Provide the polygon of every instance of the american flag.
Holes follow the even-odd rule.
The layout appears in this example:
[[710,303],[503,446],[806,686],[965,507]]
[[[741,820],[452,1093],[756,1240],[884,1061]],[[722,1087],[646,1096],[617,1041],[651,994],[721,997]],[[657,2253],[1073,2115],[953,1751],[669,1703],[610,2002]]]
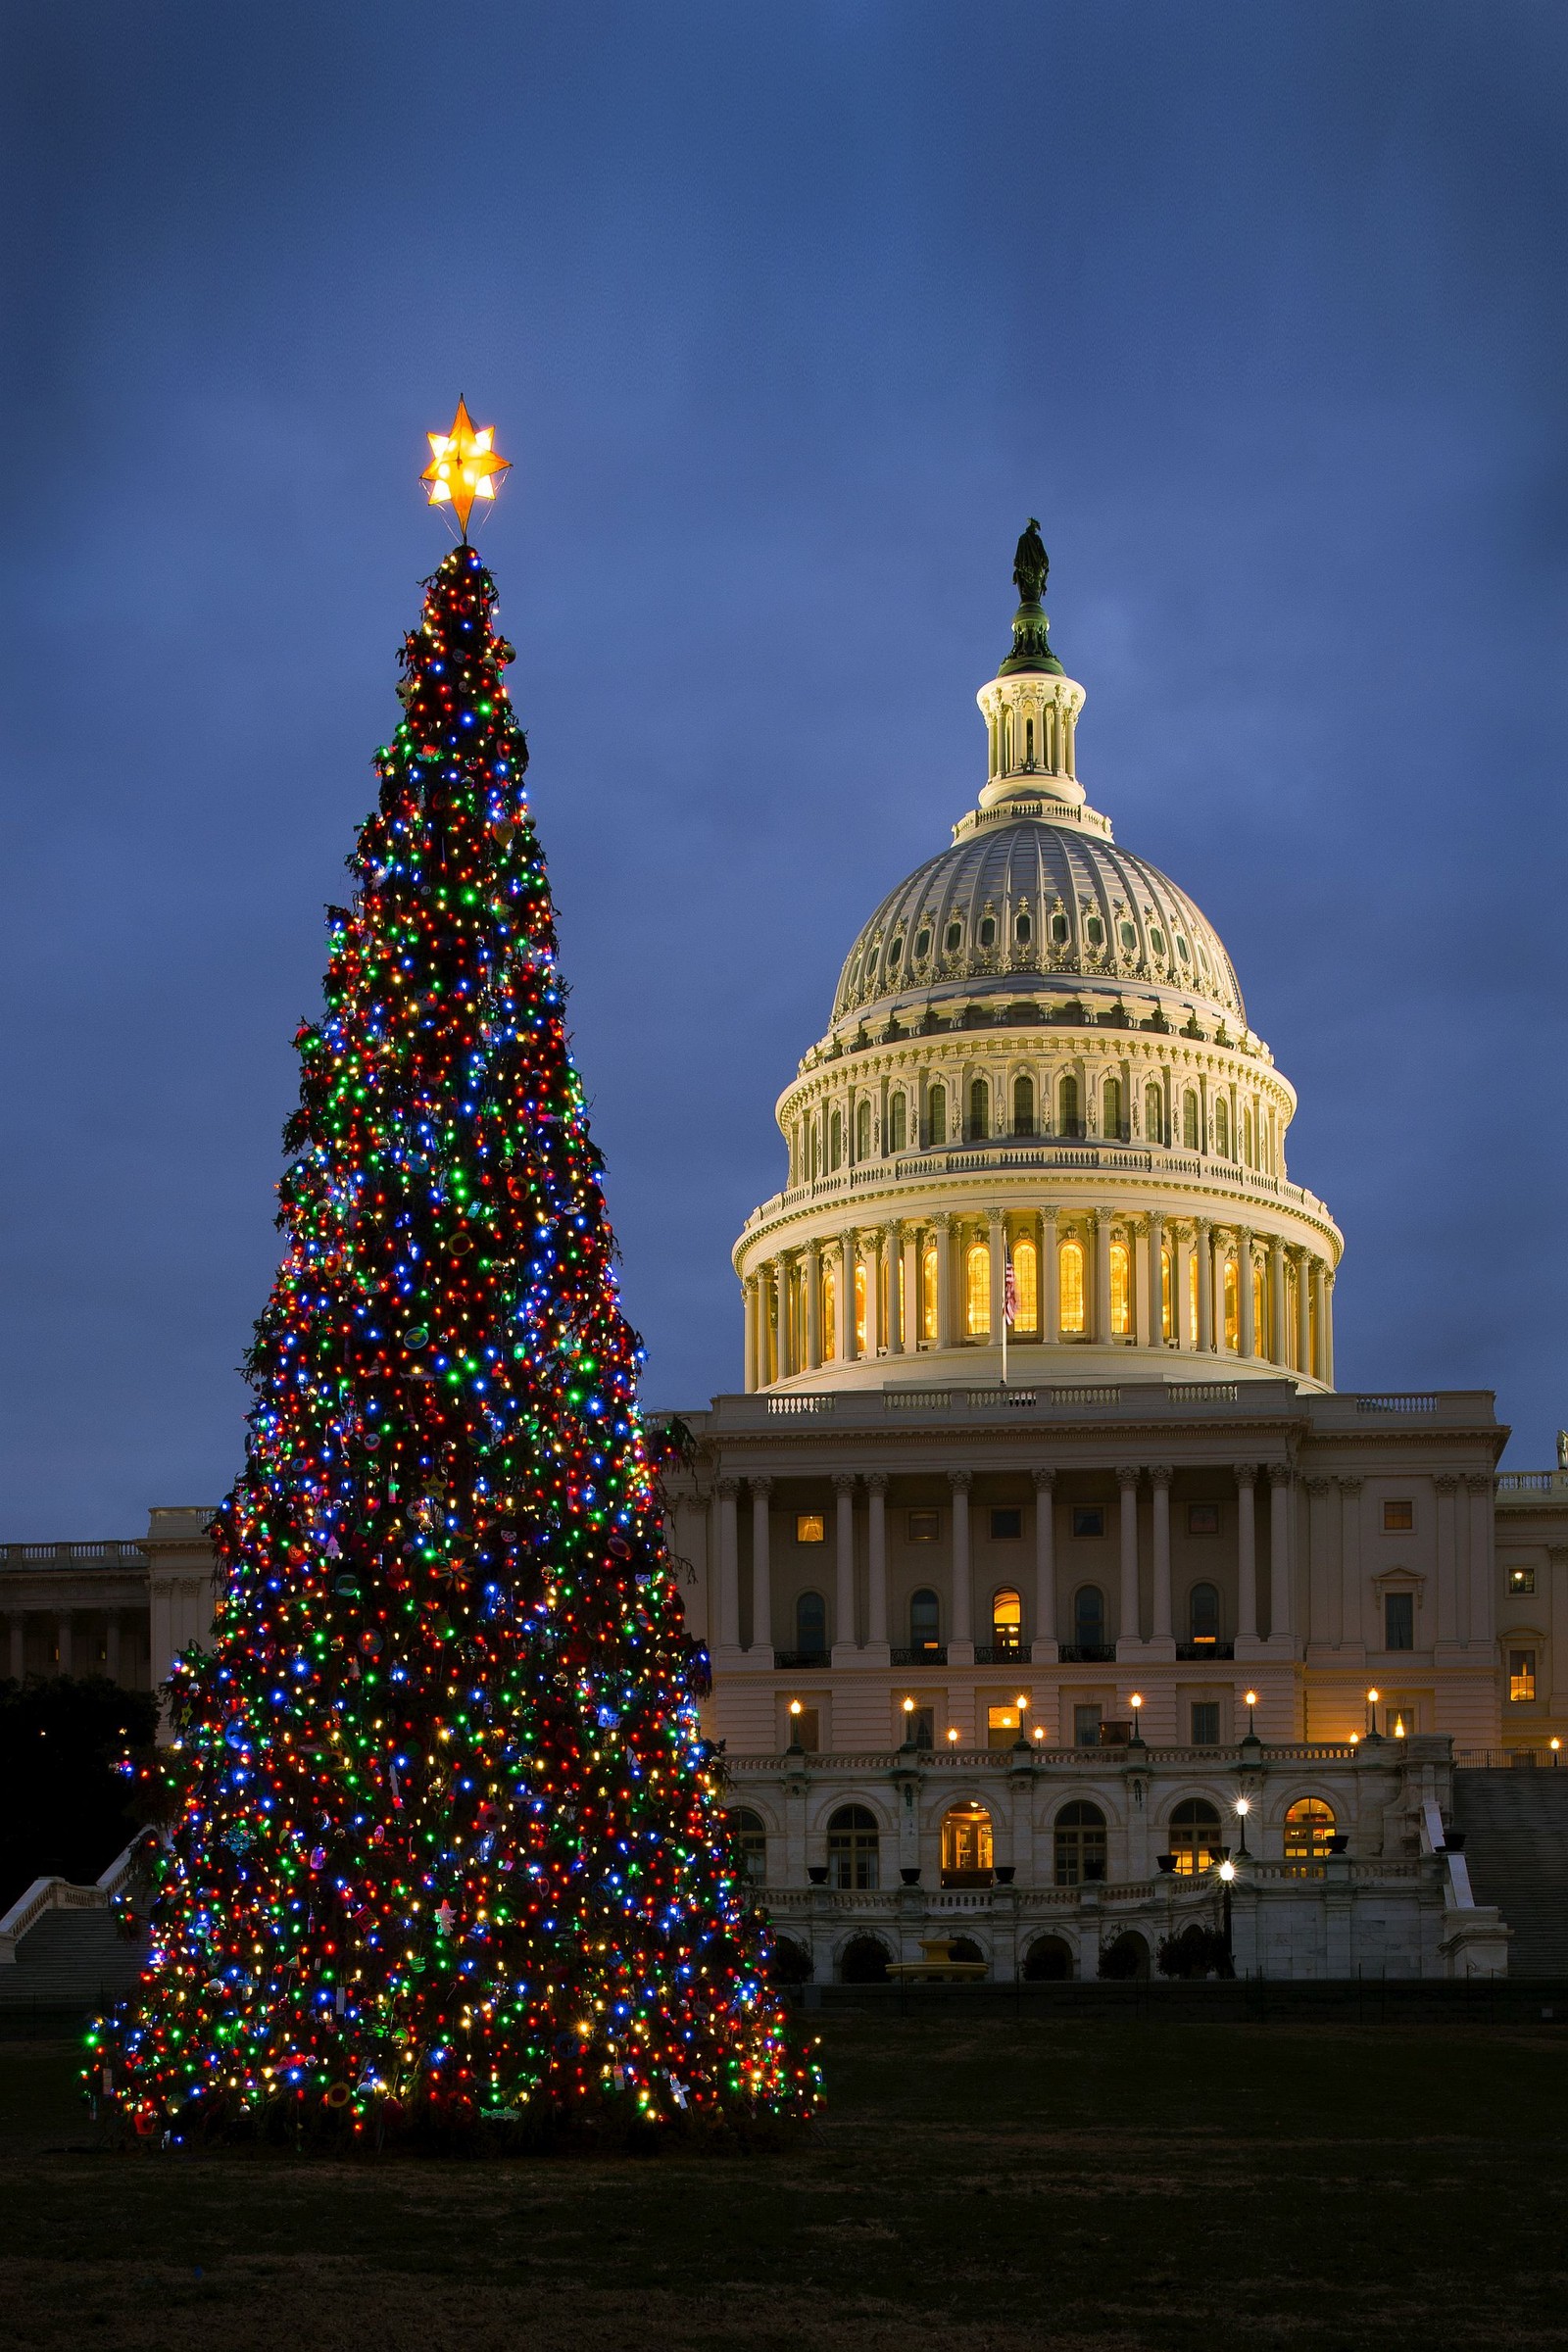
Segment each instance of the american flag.
[[1004,1319],[1009,1326],[1016,1322],[1018,1301],[1013,1260],[1009,1250],[1005,1255],[1004,1298]]

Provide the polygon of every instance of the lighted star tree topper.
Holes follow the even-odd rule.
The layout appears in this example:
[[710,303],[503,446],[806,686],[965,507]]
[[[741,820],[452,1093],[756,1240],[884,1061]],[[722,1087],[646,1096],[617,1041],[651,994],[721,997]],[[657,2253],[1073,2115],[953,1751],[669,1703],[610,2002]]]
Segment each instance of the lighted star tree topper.
[[511,466],[495,452],[493,426],[476,430],[461,397],[452,426],[449,434],[427,433],[432,460],[419,478],[429,485],[428,498],[431,505],[451,504],[465,537],[474,500],[494,502],[500,477]]
[[[92,2033],[88,2087],[111,2115],[147,2139],[232,2135],[594,2144],[620,2131],[744,2133],[809,2115],[818,2089],[766,1980],[767,1942],[725,1837],[716,1767],[696,1716],[706,1657],[685,1635],[635,1390],[642,1350],[619,1310],[600,1170],[566,1039],[551,895],[522,782],[527,749],[506,692],[493,579],[465,540],[427,581],[422,621],[401,648],[403,720],[375,759],[380,802],[357,837],[351,904],[330,908],[324,1013],[297,1032],[303,1078],[280,1195],[285,1252],[245,1367],[254,1392],[244,1470],[214,1522],[221,1587],[213,1650],[180,1660],[172,1682],[175,1735],[164,1766],[174,1823],[150,1890],[150,1958],[135,1998]],[[452,435],[435,436],[431,499],[466,514],[505,466],[460,409]]]

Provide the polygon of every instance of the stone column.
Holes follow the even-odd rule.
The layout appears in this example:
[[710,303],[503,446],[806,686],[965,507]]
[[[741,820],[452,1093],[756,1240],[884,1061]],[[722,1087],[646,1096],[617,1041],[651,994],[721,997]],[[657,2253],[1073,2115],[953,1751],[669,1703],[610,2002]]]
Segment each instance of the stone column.
[[1458,1642],[1459,1602],[1455,1512],[1455,1500],[1459,1482],[1455,1475],[1446,1474],[1435,1477],[1436,1510],[1437,1636],[1439,1647],[1454,1647]]
[[1278,1464],[1270,1471],[1270,1644],[1290,1646],[1293,1639],[1291,1538],[1293,1487],[1290,1465]]
[[1093,1340],[1101,1346],[1108,1345],[1111,1339],[1110,1234],[1113,1212],[1108,1208],[1099,1208],[1094,1213],[1094,1321]]
[[1058,1213],[1056,1205],[1046,1205],[1042,1210],[1042,1340],[1054,1346],[1060,1342],[1060,1299],[1057,1221]]
[[738,1540],[736,1499],[738,1483],[734,1478],[720,1478],[715,1485],[713,1509],[716,1520],[716,1547],[718,1568],[718,1644],[731,1649],[738,1646]]
[[118,1611],[110,1611],[106,1624],[106,1672],[109,1679],[118,1685],[122,1681],[122,1620]]
[[835,1552],[836,1597],[835,1653],[857,1647],[855,1556],[854,1545],[854,1494],[856,1479],[854,1474],[841,1472],[833,1476],[836,1499]]
[[1032,1473],[1036,1495],[1036,1562],[1035,1636],[1032,1651],[1032,1664],[1054,1663],[1058,1652],[1054,1512],[1054,1469],[1040,1465]]
[[937,1261],[937,1348],[944,1351],[952,1347],[953,1317],[952,1313],[953,1254],[951,1238],[952,1222],[951,1212],[938,1211],[933,1220]]
[[771,1664],[772,1639],[770,1569],[770,1479],[754,1477],[751,1481],[753,1524],[752,1572],[752,1652],[762,1652],[763,1663]]
[[793,1368],[790,1362],[788,1298],[789,1283],[787,1258],[781,1255],[773,1261],[773,1296],[775,1379],[781,1382],[788,1377]]
[[858,1350],[857,1328],[855,1283],[857,1260],[856,1235],[852,1230],[842,1235],[840,1243],[841,1270],[839,1286],[840,1293],[838,1318],[839,1336],[838,1357],[840,1361],[848,1363],[856,1360]]
[[25,1679],[25,1616],[19,1612],[12,1614],[9,1621],[9,1662],[10,1680],[20,1683]]
[[1251,1359],[1256,1355],[1257,1341],[1253,1304],[1252,1270],[1252,1237],[1249,1228],[1239,1228],[1236,1235],[1237,1254],[1239,1323],[1239,1353],[1243,1358]]
[[757,1277],[748,1276],[743,1286],[744,1319],[744,1385],[747,1393],[754,1393],[760,1386],[757,1367],[758,1338],[758,1290]]
[[886,1572],[886,1521],[885,1506],[887,1476],[884,1472],[873,1472],[867,1475],[868,1507],[868,1643],[884,1648],[888,1642],[887,1577]]
[[1151,1210],[1148,1219],[1148,1329],[1146,1345],[1156,1349],[1163,1346],[1163,1289],[1161,1263],[1164,1239],[1164,1219],[1160,1212]]
[[1364,1612],[1360,1572],[1359,1514],[1363,1481],[1357,1477],[1342,1477],[1337,1481],[1341,1496],[1342,1640],[1346,1645],[1360,1650],[1365,1646]]
[[1271,1339],[1270,1353],[1276,1365],[1284,1369],[1288,1363],[1287,1316],[1287,1297],[1284,1247],[1280,1238],[1276,1236],[1271,1239],[1269,1250],[1269,1277]]
[[1329,1497],[1333,1487],[1326,1477],[1308,1477],[1305,1482],[1307,1500],[1307,1622],[1303,1629],[1304,1642],[1310,1645],[1338,1647],[1340,1632],[1339,1587],[1334,1577],[1329,1541]]
[[1334,1381],[1333,1293],[1334,1283],[1333,1274],[1325,1269],[1322,1289],[1323,1310],[1320,1328],[1323,1353],[1323,1370],[1321,1376],[1326,1386],[1332,1388]]
[[1194,1246],[1197,1251],[1199,1269],[1198,1286],[1199,1326],[1196,1343],[1200,1352],[1213,1352],[1215,1345],[1213,1234],[1211,1223],[1205,1219],[1197,1219],[1194,1228]]
[[60,1675],[70,1677],[74,1670],[74,1656],[73,1622],[69,1613],[62,1613],[57,1623],[57,1640],[58,1671]]
[[903,1258],[901,1222],[891,1219],[883,1229],[883,1250],[887,1283],[887,1317],[886,1346],[890,1353],[906,1353],[913,1344],[908,1327],[909,1307],[907,1294],[901,1295],[901,1275]]
[[1001,1348],[1004,1324],[1006,1237],[1004,1212],[999,1207],[987,1210],[988,1227],[990,1293],[990,1342],[993,1347]]
[[1120,1496],[1120,1617],[1117,1656],[1142,1647],[1139,1580],[1138,1529],[1138,1494],[1140,1474],[1136,1465],[1118,1465],[1116,1473]]
[[[968,1662],[973,1640],[969,1528],[969,1492],[972,1474],[966,1468],[948,1472],[952,1497],[952,1583],[950,1662]],[[960,1661],[956,1652],[961,1646],[966,1654]]]
[[923,1338],[920,1255],[920,1235],[917,1227],[911,1224],[904,1227],[903,1253],[903,1345],[906,1352],[915,1353]]
[[1469,1620],[1466,1637],[1472,1649],[1484,1648],[1490,1658],[1495,1637],[1494,1583],[1493,1571],[1494,1541],[1494,1481],[1490,1474],[1471,1474],[1466,1479],[1469,1502]]
[[814,1241],[808,1245],[805,1254],[807,1292],[806,1304],[806,1332],[808,1366],[813,1372],[820,1368],[822,1360],[821,1297],[822,1285],[820,1245]]
[[1311,1354],[1311,1262],[1305,1250],[1297,1253],[1298,1282],[1297,1310],[1297,1348],[1298,1367],[1303,1377],[1313,1377]]
[[1169,1465],[1154,1465],[1150,1470],[1152,1493],[1152,1642],[1166,1646],[1166,1654],[1173,1654],[1170,1527],[1170,1490],[1174,1469]]
[[1255,1519],[1255,1495],[1256,1464],[1243,1463],[1234,1467],[1238,1504],[1238,1592],[1237,1640],[1255,1642],[1257,1635]]

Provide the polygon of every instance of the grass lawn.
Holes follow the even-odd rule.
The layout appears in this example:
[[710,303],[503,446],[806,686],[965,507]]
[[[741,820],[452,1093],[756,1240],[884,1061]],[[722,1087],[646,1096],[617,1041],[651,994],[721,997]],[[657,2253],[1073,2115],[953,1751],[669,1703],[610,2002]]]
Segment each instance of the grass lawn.
[[1228,2352],[1261,2344],[1459,2352],[1473,2346],[1568,2346],[1568,2027],[1491,2024],[1211,2023],[950,2009],[928,2016],[822,2015],[830,2117],[797,2153],[742,2159],[454,2163],[99,2154],[72,2092],[75,2051],[65,2043],[0,2043],[0,2346],[237,2352],[610,2352],[632,2346],[695,2352]]

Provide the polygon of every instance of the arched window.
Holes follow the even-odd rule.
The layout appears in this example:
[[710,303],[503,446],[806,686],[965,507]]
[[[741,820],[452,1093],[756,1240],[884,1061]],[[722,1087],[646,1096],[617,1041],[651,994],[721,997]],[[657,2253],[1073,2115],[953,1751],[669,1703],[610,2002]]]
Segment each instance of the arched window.
[[938,1337],[938,1300],[939,1261],[937,1244],[930,1240],[924,1249],[921,1267],[921,1302],[922,1336],[927,1343],[934,1344]]
[[795,1612],[797,1653],[804,1657],[825,1657],[827,1653],[825,1599],[821,1593],[808,1590],[797,1597]]
[[1189,1640],[1195,1645],[1211,1646],[1217,1643],[1219,1636],[1220,1604],[1218,1589],[1211,1583],[1201,1582],[1192,1588],[1189,1597]]
[[1269,1337],[1265,1307],[1265,1289],[1262,1265],[1254,1259],[1251,1269],[1253,1325],[1253,1346],[1255,1353],[1266,1354],[1269,1350]]
[[990,1092],[987,1080],[977,1075],[971,1082],[969,1094],[969,1132],[971,1141],[983,1141],[988,1139],[990,1132]]
[[855,1270],[855,1316],[857,1352],[863,1354],[866,1347],[867,1319],[867,1269],[863,1260],[857,1259]]
[[869,1101],[862,1099],[858,1107],[856,1126],[856,1150],[858,1161],[862,1162],[869,1158],[871,1151],[871,1106]]
[[933,1147],[944,1146],[947,1141],[947,1095],[944,1086],[932,1086],[928,1099],[929,1141]]
[[1063,1335],[1081,1335],[1085,1329],[1084,1250],[1077,1238],[1067,1238],[1058,1245],[1060,1330]]
[[1215,1146],[1217,1153],[1223,1157],[1230,1157],[1229,1135],[1229,1115],[1228,1106],[1224,1099],[1216,1100],[1214,1112]]
[[890,1099],[888,1147],[890,1153],[899,1153],[905,1151],[906,1143],[906,1102],[905,1094],[899,1090]]
[[1083,1132],[1080,1102],[1079,1083],[1075,1074],[1067,1073],[1060,1080],[1058,1090],[1058,1128],[1061,1135],[1068,1138],[1080,1138]]
[[1106,1818],[1097,1805],[1086,1800],[1073,1800],[1060,1809],[1054,1824],[1054,1884],[1069,1887],[1103,1882],[1106,1876]]
[[1197,1151],[1200,1145],[1199,1118],[1199,1102],[1197,1094],[1189,1089],[1183,1097],[1183,1144],[1188,1150]]
[[953,1806],[943,1818],[941,1844],[941,1874],[943,1886],[989,1885],[994,1867],[993,1824],[987,1808],[972,1802]]
[[1170,1342],[1174,1335],[1174,1297],[1171,1253],[1168,1246],[1162,1246],[1160,1256],[1161,1336],[1166,1343]]
[[1299,1279],[1298,1270],[1295,1262],[1288,1260],[1285,1273],[1286,1295],[1286,1360],[1290,1366],[1298,1370],[1307,1369],[1300,1362],[1299,1344]]
[[1013,1244],[1012,1255],[1015,1300],[1014,1327],[1022,1333],[1035,1334],[1039,1327],[1038,1255],[1034,1240],[1024,1235]]
[[821,1304],[820,1308],[821,1349],[824,1360],[832,1359],[837,1353],[837,1271],[831,1264],[824,1263],[821,1270]]
[[1302,1798],[1291,1805],[1286,1814],[1284,1829],[1284,1860],[1291,1869],[1290,1875],[1316,1875],[1329,1853],[1329,1841],[1336,1831],[1336,1818],[1331,1807],[1321,1798]]
[[1237,1351],[1240,1343],[1238,1267],[1234,1257],[1228,1256],[1224,1259],[1223,1274],[1224,1344],[1231,1352]]
[[937,1592],[928,1589],[920,1589],[911,1594],[909,1604],[910,1648],[917,1656],[934,1657],[941,1648],[940,1626],[940,1606]]
[[830,1172],[837,1171],[843,1162],[844,1145],[844,1124],[842,1111],[835,1108],[831,1115],[829,1160]]
[[1022,1649],[1022,1606],[1020,1592],[1009,1588],[1002,1588],[992,1597],[992,1642],[998,1654],[1017,1655]]
[[1256,1129],[1253,1107],[1249,1103],[1245,1109],[1243,1126],[1245,1162],[1250,1167],[1256,1167]]
[[1015,1077],[1012,1093],[1013,1118],[1013,1134],[1020,1136],[1032,1136],[1035,1131],[1035,1092],[1032,1079],[1025,1074]]
[[1195,1875],[1218,1860],[1220,1821],[1216,1808],[1205,1799],[1190,1798],[1176,1805],[1170,1817],[1169,1851],[1174,1855],[1176,1872],[1181,1875]]
[[1156,1084],[1151,1083],[1146,1087],[1145,1105],[1145,1123],[1146,1139],[1152,1144],[1161,1144],[1165,1141],[1164,1130],[1163,1102],[1161,1090]]
[[1102,1133],[1107,1140],[1119,1140],[1122,1133],[1122,1088],[1120,1078],[1110,1077],[1104,1081],[1102,1093]]
[[764,1882],[766,1877],[766,1834],[764,1821],[755,1810],[737,1806],[726,1815],[733,1847],[741,1875],[756,1883]]
[[1110,1311],[1111,1331],[1114,1336],[1129,1336],[1132,1332],[1132,1265],[1130,1250],[1125,1242],[1113,1241],[1110,1246]]
[[989,1337],[991,1324],[990,1294],[990,1250],[987,1242],[977,1241],[970,1244],[965,1253],[965,1303],[967,1336],[972,1339]]
[[869,1889],[878,1886],[879,1834],[875,1816],[864,1805],[853,1804],[840,1807],[830,1818],[827,1831],[827,1852],[830,1884],[844,1889]]
[[1104,1646],[1104,1607],[1103,1594],[1098,1586],[1090,1584],[1080,1587],[1074,1595],[1073,1610],[1073,1640],[1078,1648],[1097,1649]]

